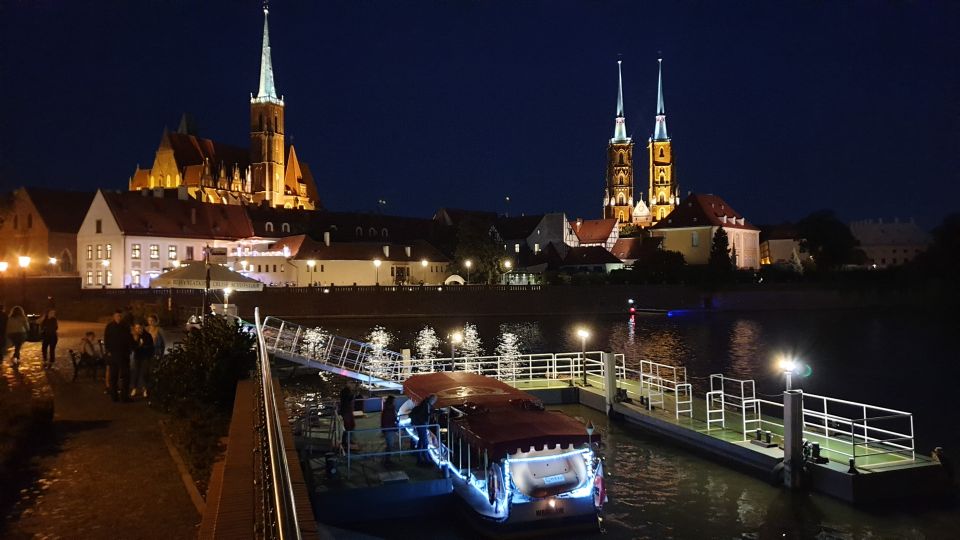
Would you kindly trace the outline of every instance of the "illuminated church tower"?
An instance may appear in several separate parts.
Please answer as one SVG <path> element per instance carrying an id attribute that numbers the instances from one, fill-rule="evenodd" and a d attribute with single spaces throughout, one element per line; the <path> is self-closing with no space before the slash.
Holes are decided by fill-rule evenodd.
<path id="1" fill-rule="evenodd" d="M 672 212 L 679 200 L 679 189 L 674 172 L 674 159 L 671 141 L 668 135 L 667 130 L 662 87 L 662 59 L 658 59 L 658 91 L 656 121 L 654 132 L 648 143 L 649 159 L 649 209 L 654 223 L 663 219 Z"/>
<path id="2" fill-rule="evenodd" d="M 621 62 L 618 60 L 618 93 L 614 137 L 609 141 L 607 155 L 606 187 L 604 198 L 604 207 L 603 218 L 608 219 L 616 219 L 620 227 L 633 222 L 633 200 L 634 178 L 632 153 L 634 144 L 631 139 L 627 136 L 623 106 L 623 99 Z"/>
<path id="3" fill-rule="evenodd" d="M 284 103 L 282 98 L 278 96 L 275 88 L 268 28 L 268 6 L 264 4 L 264 21 L 259 86 L 257 97 L 251 95 L 250 116 L 250 156 L 252 189 L 257 199 L 270 201 L 271 206 L 284 206 L 285 184 Z"/>

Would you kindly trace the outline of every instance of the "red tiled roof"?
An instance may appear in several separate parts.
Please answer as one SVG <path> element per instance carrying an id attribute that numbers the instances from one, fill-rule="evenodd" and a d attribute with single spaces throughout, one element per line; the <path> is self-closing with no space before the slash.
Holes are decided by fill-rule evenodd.
<path id="1" fill-rule="evenodd" d="M 213 239 L 236 239 L 254 236 L 253 228 L 243 206 L 203 203 L 192 198 L 184 200 L 167 196 L 162 198 L 154 197 L 151 191 L 139 192 L 115 192 L 101 191 L 121 230 L 128 235 L 158 236 Z"/>
<path id="2" fill-rule="evenodd" d="M 210 160 L 211 166 L 222 162 L 229 166 L 237 164 L 242 168 L 249 166 L 249 149 L 220 143 L 211 140 L 183 133 L 166 132 L 166 143 L 173 150 L 175 159 L 180 168 L 190 165 L 202 165 L 205 157 Z"/>
<path id="3" fill-rule="evenodd" d="M 721 226 L 727 228 L 732 228 L 748 230 L 760 230 L 744 219 L 742 215 L 732 208 L 721 197 L 710 194 L 691 194 L 685 199 L 664 219 L 658 222 L 652 229 L 669 229 L 687 227 Z"/>
<path id="4" fill-rule="evenodd" d="M 77 234 L 93 199 L 95 192 L 83 192 L 38 188 L 24 188 L 44 223 L 50 232 Z"/>
<path id="5" fill-rule="evenodd" d="M 581 220 L 570 222 L 581 244 L 603 244 L 607 242 L 613 230 L 617 225 L 617 219 L 600 219 L 596 220 Z"/>
<path id="6" fill-rule="evenodd" d="M 623 262 L 601 246 L 589 246 L 587 247 L 579 247 L 571 248 L 563 260 L 563 266 L 610 264 L 622 263 Z"/>
<path id="7" fill-rule="evenodd" d="M 634 260 L 639 259 L 643 251 L 643 238 L 636 237 L 632 238 L 619 238 L 611 251 L 614 256 L 622 260 Z"/>

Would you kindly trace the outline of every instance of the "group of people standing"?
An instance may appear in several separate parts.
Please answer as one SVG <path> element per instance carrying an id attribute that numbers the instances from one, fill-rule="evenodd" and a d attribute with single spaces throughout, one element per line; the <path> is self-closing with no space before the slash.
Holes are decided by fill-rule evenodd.
<path id="1" fill-rule="evenodd" d="M 21 350 L 30 333 L 30 323 L 24 310 L 21 306 L 15 306 L 7 313 L 4 305 L 0 303 L 0 355 L 0 359 L 6 354 L 6 339 L 13 345 L 13 354 L 11 358 L 11 362 L 14 369 L 18 369 L 21 361 Z M 43 365 L 45 369 L 53 367 L 56 357 L 56 348 L 58 340 L 59 325 L 56 316 L 56 310 L 50 306 L 38 322 L 42 349 Z"/>
<path id="2" fill-rule="evenodd" d="M 105 326 L 103 341 L 107 367 L 106 390 L 114 402 L 130 402 L 138 393 L 144 397 L 148 397 L 153 362 L 163 356 L 166 348 L 165 338 L 157 317 L 153 315 L 148 316 L 146 325 L 134 320 L 132 313 L 118 310 L 113 315 L 111 321 Z M 82 350 L 87 351 L 94 348 L 83 342 Z M 93 340 L 89 332 L 85 340 Z"/>

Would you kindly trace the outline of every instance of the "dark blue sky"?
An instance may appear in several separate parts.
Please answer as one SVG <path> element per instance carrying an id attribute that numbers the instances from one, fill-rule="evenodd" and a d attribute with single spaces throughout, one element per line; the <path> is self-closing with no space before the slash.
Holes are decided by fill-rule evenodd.
<path id="1" fill-rule="evenodd" d="M 319 2 L 273 1 L 271 31 L 277 88 L 287 99 L 287 130 L 302 160 L 309 161 L 328 209 L 369 210 L 382 196 L 390 213 L 429 216 L 440 205 L 504 211 L 503 196 L 511 196 L 511 213 L 563 210 L 573 217 L 598 217 L 603 187 L 605 148 L 614 128 L 617 54 L 623 54 L 627 131 L 643 148 L 654 126 L 657 52 L 663 52 L 665 100 L 681 191 L 716 192 L 755 223 L 794 219 L 820 208 L 833 208 L 845 219 L 913 216 L 929 227 L 960 206 L 960 4 L 953 2 L 491 2 L 453 1 L 420 2 L 342 0 Z M 168 1 L 69 2 L 0 0 L 0 97 L 4 106 L 0 143 L 0 181 L 6 189 L 22 184 L 84 188 L 124 188 L 137 163 L 149 167 L 163 126 L 176 127 L 181 111 L 193 112 L 203 136 L 246 146 L 249 93 L 257 90 L 262 20 L 258 2 Z M 646 186 L 646 150 L 640 150 L 637 181 Z"/>

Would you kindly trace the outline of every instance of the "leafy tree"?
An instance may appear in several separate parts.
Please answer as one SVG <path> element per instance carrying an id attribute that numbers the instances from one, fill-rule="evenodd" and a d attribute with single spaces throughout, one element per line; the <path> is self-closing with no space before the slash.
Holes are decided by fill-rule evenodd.
<path id="1" fill-rule="evenodd" d="M 836 218 L 831 210 L 820 210 L 809 215 L 797 223 L 797 230 L 802 240 L 801 244 L 811 256 L 818 271 L 828 271 L 835 270 L 846 264 L 857 264 L 863 262 L 863 252 L 857 249 L 858 243 L 847 225 Z"/>
<path id="2" fill-rule="evenodd" d="M 500 358 L 498 363 L 497 378 L 503 380 L 513 380 L 519 375 L 520 369 L 521 348 L 518 337 L 514 334 L 509 332 L 500 333 L 499 343 L 496 349 L 496 353 Z"/>
<path id="3" fill-rule="evenodd" d="M 917 266 L 923 274 L 933 277 L 954 281 L 960 271 L 960 213 L 954 213 L 946 217 L 943 222 L 932 230 L 933 241 L 926 252 L 920 254 L 915 261 Z"/>
<path id="4" fill-rule="evenodd" d="M 682 280 L 686 265 L 683 255 L 679 252 L 660 249 L 656 248 L 644 252 L 642 257 L 634 263 L 633 268 L 637 281 L 653 283 L 676 283 Z"/>
<path id="5" fill-rule="evenodd" d="M 734 266 L 730 249 L 728 236 L 726 232 L 722 227 L 719 226 L 713 237 L 709 256 L 708 265 L 711 270 L 711 274 L 720 279 L 726 279 L 732 273 Z"/>
<path id="6" fill-rule="evenodd" d="M 417 333 L 415 344 L 418 359 L 415 371 L 427 372 L 432 371 L 433 360 L 439 355 L 440 345 L 439 339 L 433 327 L 427 325 Z"/>
<path id="7" fill-rule="evenodd" d="M 468 217 L 461 221 L 457 234 L 457 246 L 455 251 L 456 267 L 459 273 L 465 278 L 468 274 L 467 269 L 463 264 L 466 260 L 470 260 L 472 264 L 469 274 L 472 282 L 476 283 L 480 282 L 493 283 L 499 279 L 500 261 L 504 256 L 501 247 L 496 244 L 490 234 L 490 224 L 476 218 Z"/>
<path id="8" fill-rule="evenodd" d="M 644 235 L 644 230 L 638 226 L 633 224 L 626 224 L 620 229 L 619 236 L 621 238 L 627 238 L 640 237 Z"/>

